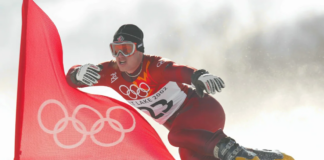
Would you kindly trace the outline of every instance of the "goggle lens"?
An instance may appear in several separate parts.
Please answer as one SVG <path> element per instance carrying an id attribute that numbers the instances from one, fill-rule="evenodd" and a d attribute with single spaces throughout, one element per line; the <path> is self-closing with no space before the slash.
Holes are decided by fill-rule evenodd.
<path id="1" fill-rule="evenodd" d="M 125 56 L 129 56 L 133 54 L 135 50 L 135 43 L 132 43 L 128 42 L 126 43 L 111 43 L 110 46 L 112 53 L 113 56 L 116 57 L 121 53 Z"/>

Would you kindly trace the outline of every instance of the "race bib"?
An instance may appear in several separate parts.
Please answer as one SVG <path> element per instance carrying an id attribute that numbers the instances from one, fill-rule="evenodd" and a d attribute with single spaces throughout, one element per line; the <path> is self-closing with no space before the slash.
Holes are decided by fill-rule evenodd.
<path id="1" fill-rule="evenodd" d="M 142 99 L 136 100 L 129 100 L 128 102 L 133 106 L 139 109 L 153 118 L 160 124 L 163 124 L 183 103 L 186 97 L 186 95 L 179 87 L 176 82 L 169 82 L 167 84 L 154 94 L 148 97 Z"/>

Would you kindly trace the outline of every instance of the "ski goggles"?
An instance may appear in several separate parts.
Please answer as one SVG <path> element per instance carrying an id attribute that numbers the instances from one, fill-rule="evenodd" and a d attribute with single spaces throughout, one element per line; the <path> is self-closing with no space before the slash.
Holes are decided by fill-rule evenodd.
<path id="1" fill-rule="evenodd" d="M 110 43 L 110 47 L 112 54 L 113 57 L 118 57 L 118 56 L 120 53 L 124 55 L 126 57 L 130 56 L 135 53 L 136 47 L 136 43 L 130 42 L 122 42 L 118 43 L 114 42 L 116 43 Z"/>

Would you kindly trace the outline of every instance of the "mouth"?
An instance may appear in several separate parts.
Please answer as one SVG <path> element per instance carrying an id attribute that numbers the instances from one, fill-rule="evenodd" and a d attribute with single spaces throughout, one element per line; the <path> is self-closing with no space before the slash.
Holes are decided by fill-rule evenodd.
<path id="1" fill-rule="evenodd" d="M 126 61 L 119 61 L 119 64 L 122 65 L 126 64 Z"/>

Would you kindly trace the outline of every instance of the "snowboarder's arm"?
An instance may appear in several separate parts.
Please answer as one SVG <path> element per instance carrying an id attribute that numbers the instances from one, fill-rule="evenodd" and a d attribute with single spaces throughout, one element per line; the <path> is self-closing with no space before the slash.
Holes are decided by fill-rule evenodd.
<path id="1" fill-rule="evenodd" d="M 163 83 L 168 83 L 166 82 L 173 81 L 179 83 L 183 83 L 190 84 L 194 86 L 195 86 L 197 94 L 201 97 L 205 96 L 204 95 L 204 90 L 209 94 L 214 94 L 217 92 L 221 92 L 222 88 L 224 88 L 225 84 L 221 78 L 208 73 L 206 70 L 202 69 L 198 70 L 192 67 L 191 67 L 184 65 L 180 65 L 176 64 L 172 61 L 161 58 L 156 61 L 152 63 L 151 69 L 150 73 L 152 73 L 154 78 Z"/>
<path id="2" fill-rule="evenodd" d="M 163 73 L 164 77 L 165 80 L 169 81 L 173 81 L 181 83 L 191 84 L 191 78 L 192 74 L 197 70 L 195 68 L 184 65 L 179 65 L 174 63 L 170 63 L 166 65 Z"/>
<path id="3" fill-rule="evenodd" d="M 178 65 L 173 63 L 170 63 L 168 67 L 168 64 L 165 69 L 164 76 L 166 80 L 184 83 L 188 84 L 192 84 L 196 89 L 197 94 L 201 97 L 204 97 L 204 90 L 209 94 L 214 94 L 217 92 L 221 92 L 222 88 L 226 87 L 224 82 L 221 78 L 208 73 L 206 70 L 202 69 L 197 70 L 191 67 L 186 66 L 182 65 Z"/>
<path id="4" fill-rule="evenodd" d="M 191 76 L 196 69 L 195 68 L 184 65 L 181 65 L 177 64 L 174 62 L 164 58 L 158 57 L 156 57 L 152 62 L 150 65 L 149 70 L 154 80 L 158 81 L 162 83 L 166 83 L 170 81 L 176 82 L 179 83 L 191 84 Z"/>

